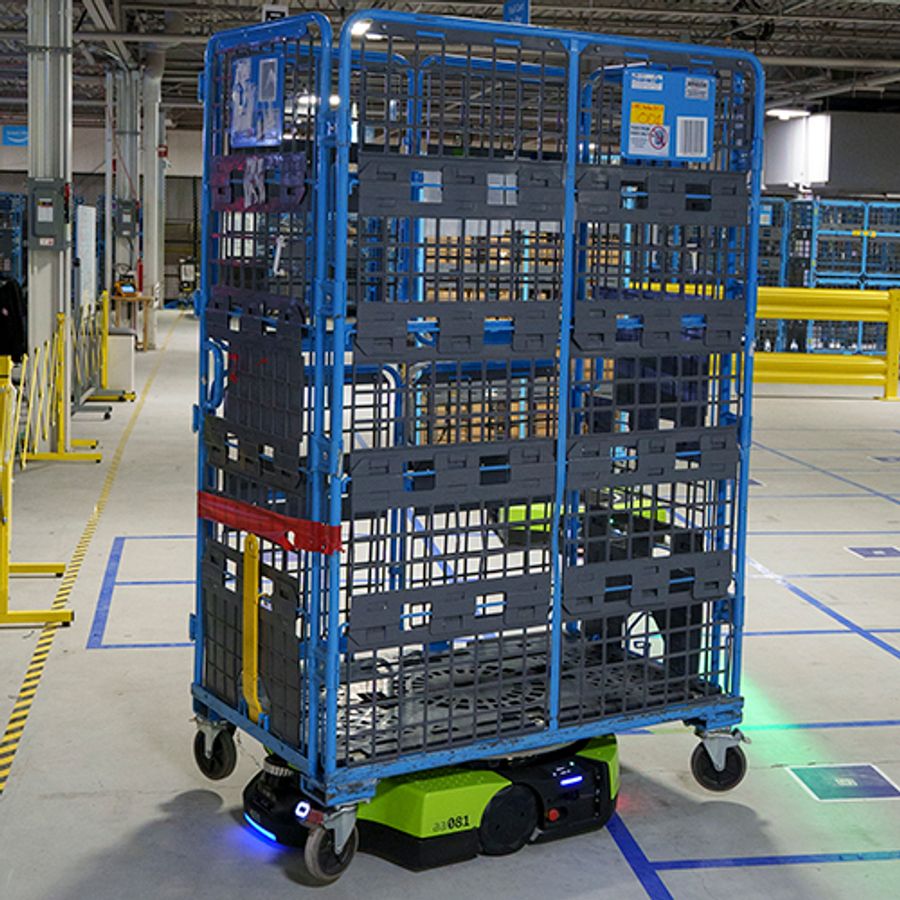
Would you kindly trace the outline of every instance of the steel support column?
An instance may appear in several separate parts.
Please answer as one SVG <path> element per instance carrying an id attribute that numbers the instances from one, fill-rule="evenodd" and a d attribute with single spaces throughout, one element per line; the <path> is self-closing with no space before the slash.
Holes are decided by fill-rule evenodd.
<path id="1" fill-rule="evenodd" d="M 154 297 L 158 305 L 164 298 L 164 237 L 163 230 L 165 218 L 164 207 L 164 160 L 159 157 L 159 147 L 163 142 L 162 132 L 161 99 L 162 76 L 165 63 L 165 53 L 161 50 L 148 51 L 143 77 L 143 256 L 144 275 L 143 294 Z M 157 321 L 156 306 L 148 311 L 148 350 L 156 346 Z"/>
<path id="2" fill-rule="evenodd" d="M 140 255 L 138 213 L 140 202 L 140 184 L 139 161 L 141 76 L 139 72 L 130 70 L 120 70 L 115 73 L 115 118 L 113 134 L 115 161 L 115 174 L 114 183 L 116 203 L 116 211 L 113 217 L 113 282 L 122 271 L 134 272 Z M 131 226 L 133 235 L 126 235 L 122 226 L 122 209 L 130 203 L 134 205 L 134 219 Z"/>
<path id="3" fill-rule="evenodd" d="M 68 195 L 72 179 L 72 0 L 31 0 L 28 4 L 28 110 L 29 136 L 28 173 L 30 179 L 55 179 L 64 183 Z M 28 273 L 28 335 L 30 348 L 51 346 L 59 315 L 70 316 L 72 272 L 71 243 L 71 224 L 67 210 L 63 241 L 58 246 L 41 246 L 37 241 L 29 240 Z M 60 412 L 63 420 L 52 422 L 46 437 L 47 443 L 55 447 L 60 433 L 68 438 L 70 405 L 65 401 Z M 63 341 L 65 351 L 64 380 L 65 397 L 71 396 L 71 340 Z"/>

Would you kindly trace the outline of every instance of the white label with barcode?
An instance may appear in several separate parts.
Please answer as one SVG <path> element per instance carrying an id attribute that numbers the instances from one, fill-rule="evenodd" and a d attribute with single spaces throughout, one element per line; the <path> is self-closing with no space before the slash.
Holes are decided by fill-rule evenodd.
<path id="1" fill-rule="evenodd" d="M 676 128 L 676 156 L 680 158 L 704 158 L 708 156 L 708 119 L 704 117 L 677 117 Z"/>

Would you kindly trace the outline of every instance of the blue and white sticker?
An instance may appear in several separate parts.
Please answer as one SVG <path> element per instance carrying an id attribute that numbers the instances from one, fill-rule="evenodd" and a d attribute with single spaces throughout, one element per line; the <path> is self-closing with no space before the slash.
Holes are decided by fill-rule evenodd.
<path id="1" fill-rule="evenodd" d="M 623 75 L 622 122 L 622 153 L 626 158 L 694 162 L 708 162 L 712 157 L 713 150 L 716 80 L 714 75 L 642 68 L 625 70 Z"/>
<path id="2" fill-rule="evenodd" d="M 284 110 L 284 59 L 279 56 L 256 55 L 234 59 L 232 70 L 230 140 L 233 148 L 250 147 L 279 146 L 282 141 Z"/>

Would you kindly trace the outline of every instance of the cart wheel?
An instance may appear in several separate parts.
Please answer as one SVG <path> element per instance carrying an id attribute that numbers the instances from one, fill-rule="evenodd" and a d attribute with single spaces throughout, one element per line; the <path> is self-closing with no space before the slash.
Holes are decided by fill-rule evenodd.
<path id="1" fill-rule="evenodd" d="M 691 757 L 691 770 L 694 777 L 699 784 L 708 790 L 716 792 L 724 792 L 732 789 L 740 783 L 746 774 L 747 762 L 743 750 L 737 746 L 729 747 L 726 752 L 725 767 L 721 772 L 716 769 L 705 746 L 701 743 L 696 746 Z"/>
<path id="2" fill-rule="evenodd" d="M 528 842 L 538 824 L 538 809 L 537 800 L 533 792 L 525 786 L 513 784 L 503 789 L 493 797 L 485 810 L 478 830 L 482 852 L 488 855 L 504 855 L 516 852 Z"/>
<path id="3" fill-rule="evenodd" d="M 237 761 L 237 752 L 232 732 L 226 728 L 218 732 L 214 738 L 211 757 L 206 755 L 206 748 L 205 737 L 202 731 L 197 732 L 194 739 L 193 750 L 195 761 L 201 772 L 210 780 L 220 780 L 226 778 L 234 771 Z"/>
<path id="4" fill-rule="evenodd" d="M 358 830 L 354 827 L 341 853 L 335 853 L 334 831 L 323 826 L 318 826 L 310 830 L 304 848 L 304 862 L 308 873 L 315 884 L 324 886 L 332 883 L 338 879 L 350 865 L 358 847 Z"/>

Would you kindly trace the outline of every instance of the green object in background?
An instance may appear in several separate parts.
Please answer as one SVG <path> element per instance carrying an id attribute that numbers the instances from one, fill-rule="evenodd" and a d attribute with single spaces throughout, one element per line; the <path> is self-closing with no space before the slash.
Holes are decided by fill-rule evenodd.
<path id="1" fill-rule="evenodd" d="M 512 529 L 542 533 L 549 532 L 552 522 L 553 503 L 536 503 L 510 506 L 508 512 L 508 523 Z M 637 503 L 620 501 L 613 503 L 611 507 L 612 513 L 624 513 L 647 519 L 653 519 L 663 524 L 669 524 L 669 509 L 657 507 L 655 514 L 653 510 L 654 503 L 652 498 L 641 498 Z M 499 522 L 504 522 L 503 511 L 499 513 Z M 583 514 L 586 508 L 582 505 L 579 509 L 579 514 Z"/>

